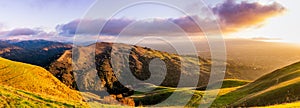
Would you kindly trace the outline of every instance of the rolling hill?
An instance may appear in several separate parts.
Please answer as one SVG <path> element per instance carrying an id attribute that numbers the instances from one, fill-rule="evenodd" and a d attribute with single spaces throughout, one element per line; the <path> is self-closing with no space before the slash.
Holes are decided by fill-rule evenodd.
<path id="1" fill-rule="evenodd" d="M 82 97 L 79 92 L 70 89 L 53 76 L 53 75 L 46 70 L 40 67 L 22 63 L 18 62 L 11 61 L 6 59 L 0 58 L 0 85 L 12 87 L 17 89 L 34 93 L 40 95 L 46 95 L 51 96 L 54 98 L 60 98 L 68 100 L 79 101 L 83 101 Z"/>
<path id="2" fill-rule="evenodd" d="M 243 107 L 265 106 L 267 106 L 281 104 L 295 102 L 299 101 L 300 97 L 300 92 L 299 94 L 300 86 L 300 62 L 293 64 L 283 68 L 277 70 L 260 78 L 255 81 L 248 84 L 234 91 L 228 93 L 217 98 L 218 99 L 214 102 L 213 107 L 227 106 L 228 107 L 238 107 L 236 106 Z"/>

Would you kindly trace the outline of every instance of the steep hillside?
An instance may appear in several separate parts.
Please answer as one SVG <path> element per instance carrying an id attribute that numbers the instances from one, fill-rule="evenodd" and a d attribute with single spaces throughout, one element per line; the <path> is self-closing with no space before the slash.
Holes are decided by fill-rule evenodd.
<path id="1" fill-rule="evenodd" d="M 26 91 L 41 95 L 46 95 L 51 96 L 54 98 L 61 98 L 66 100 L 81 101 L 83 100 L 79 92 L 70 89 L 53 76 L 53 75 L 44 69 L 40 67 L 22 63 L 16 62 L 15 62 L 1 58 L 0 59 L 0 85 L 9 86 L 17 89 Z"/>
<path id="2" fill-rule="evenodd" d="M 72 55 L 71 51 L 67 50 L 69 51 L 65 51 L 65 53 L 58 59 L 49 66 L 49 72 L 50 72 L 63 83 L 69 87 L 70 88 L 76 90 L 78 90 L 77 85 L 75 81 L 74 74 L 73 75 L 72 60 Z"/>
<path id="3" fill-rule="evenodd" d="M 40 66 L 45 67 L 49 66 L 50 64 L 51 63 L 61 56 L 65 50 L 68 50 L 72 48 L 72 46 L 70 45 L 57 42 L 54 42 L 42 40 L 31 40 L 27 41 L 15 42 L 4 41 L 0 41 L 0 56 L 4 58 L 16 61 L 27 63 Z"/>
<path id="4" fill-rule="evenodd" d="M 244 86 L 244 87 L 238 89 L 234 91 L 221 96 L 215 101 L 213 105 L 214 107 L 223 106 L 245 106 L 249 107 L 254 106 L 266 106 L 278 104 L 287 103 L 298 101 L 299 101 L 300 97 L 300 92 L 299 94 L 300 86 L 300 62 L 288 66 L 280 69 L 279 69 L 269 74 L 265 75 L 257 80 Z"/>
<path id="5" fill-rule="evenodd" d="M 127 91 L 123 85 L 116 79 L 115 73 L 121 73 L 126 67 L 124 63 L 129 63 L 129 67 L 132 72 L 134 76 L 141 80 L 144 80 L 150 77 L 149 66 L 148 66 L 150 61 L 156 58 L 163 60 L 166 64 L 167 70 L 167 74 L 163 81 L 161 85 L 162 86 L 176 87 L 179 81 L 180 75 L 184 75 L 185 77 L 186 86 L 192 86 L 192 81 L 188 78 L 193 78 L 200 75 L 198 86 L 206 84 L 209 77 L 210 66 L 210 62 L 200 58 L 200 60 L 198 63 L 196 57 L 187 56 L 181 57 L 179 55 L 171 54 L 143 47 L 126 45 L 126 44 L 99 43 L 98 43 L 96 45 L 96 56 L 95 58 L 97 73 L 98 76 L 89 76 L 88 71 L 82 75 L 83 81 L 89 81 L 87 79 L 94 79 L 99 76 L 101 80 L 101 84 L 97 85 L 85 85 L 91 83 L 85 82 L 82 84 L 78 84 L 83 86 L 84 89 L 89 89 L 94 88 L 94 90 L 100 90 L 99 86 L 103 87 L 107 87 L 108 91 L 113 94 L 117 94 L 122 91 L 122 92 Z M 72 57 L 71 52 L 67 51 L 65 54 L 50 66 L 49 71 L 68 86 L 72 88 L 76 88 L 76 85 L 74 81 L 74 77 L 69 78 L 73 75 L 73 69 L 71 66 L 72 61 L 70 57 Z M 82 67 L 86 68 L 90 67 L 88 61 L 84 61 L 93 54 L 86 54 L 87 50 L 92 50 L 95 44 L 90 46 L 84 47 L 80 47 L 75 51 L 79 52 L 80 56 L 76 62 Z M 111 60 L 111 56 L 117 56 L 122 55 L 122 52 L 126 52 L 126 49 L 131 49 L 129 59 L 124 61 L 118 58 L 114 60 L 117 63 L 119 63 L 116 68 L 119 72 L 115 72 L 112 68 Z M 198 66 L 201 68 L 201 72 L 197 72 L 193 71 L 195 69 L 189 69 L 189 71 L 181 71 L 181 66 L 187 67 L 191 68 L 194 66 Z M 182 66 L 181 64 L 181 60 L 186 61 Z M 163 76 L 151 76 L 157 78 L 157 79 Z M 81 60 L 83 62 L 77 62 Z"/>

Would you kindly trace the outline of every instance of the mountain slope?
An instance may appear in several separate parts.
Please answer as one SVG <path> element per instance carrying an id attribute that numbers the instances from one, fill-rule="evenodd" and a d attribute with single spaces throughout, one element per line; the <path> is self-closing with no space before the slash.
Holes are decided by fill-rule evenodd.
<path id="1" fill-rule="evenodd" d="M 43 40 L 31 40 L 27 41 L 15 42 L 4 41 L 0 41 L 0 56 L 4 58 L 16 61 L 27 63 L 44 67 L 46 67 L 48 66 L 59 57 L 60 57 L 63 52 L 72 48 L 72 46 L 70 45 L 58 42 L 47 41 Z"/>
<path id="2" fill-rule="evenodd" d="M 16 62 L 15 62 L 1 58 L 0 59 L 0 85 L 8 86 L 22 90 L 34 93 L 41 95 L 48 95 L 53 97 L 54 98 L 62 98 L 68 100 L 81 101 L 83 100 L 81 96 L 78 91 L 77 93 L 76 91 L 70 89 L 53 76 L 52 75 L 51 73 L 40 67 L 22 63 Z"/>
<path id="3" fill-rule="evenodd" d="M 90 74 L 86 71 L 82 70 L 80 71 L 87 72 L 82 75 L 82 81 L 89 81 L 88 79 L 100 78 L 102 82 L 95 85 L 86 85 L 89 84 L 94 84 L 98 82 L 84 82 L 81 84 L 83 89 L 87 90 L 89 89 L 93 91 L 96 90 L 96 91 L 102 89 L 99 87 L 106 87 L 108 91 L 114 94 L 125 93 L 128 89 L 118 81 L 116 77 L 116 73 L 122 73 L 126 67 L 124 63 L 129 63 L 129 67 L 133 74 L 137 79 L 144 80 L 150 77 L 151 74 L 148 69 L 150 61 L 156 58 L 164 61 L 166 65 L 167 69 L 167 74 L 165 79 L 160 86 L 176 87 L 178 83 L 181 73 L 185 78 L 185 86 L 192 86 L 192 83 L 190 79 L 195 77 L 200 76 L 198 85 L 205 85 L 209 76 L 210 62 L 200 58 L 199 63 L 197 61 L 197 57 L 185 56 L 180 57 L 179 55 L 166 53 L 148 48 L 123 44 L 102 43 L 99 43 L 85 47 L 79 47 L 76 51 L 81 55 L 78 57 L 76 62 L 79 64 L 77 68 L 81 69 L 82 68 L 87 68 L 91 67 L 88 62 L 87 58 L 95 58 L 96 65 L 97 75 L 99 76 L 93 76 L 96 74 Z M 58 60 L 50 65 L 49 71 L 57 77 L 68 86 L 72 88 L 76 88 L 73 75 L 72 58 L 71 60 L 72 54 L 70 51 L 66 51 Z M 114 61 L 119 64 L 114 68 L 119 70 L 118 72 L 114 72 L 111 61 L 111 56 L 123 56 L 122 54 L 128 50 L 126 49 L 130 49 L 130 54 L 128 59 L 122 59 L 116 58 Z M 201 62 L 201 72 L 196 72 L 192 69 L 181 71 L 181 66 L 194 68 L 196 68 L 192 66 L 199 66 Z M 93 50 L 94 46 L 96 48 L 96 52 L 95 57 L 90 56 L 94 54 L 87 54 L 88 51 Z M 153 75 L 151 76 L 158 79 L 162 78 L 162 76 Z M 181 65 L 181 60 L 185 60 L 185 63 Z"/>
<path id="4" fill-rule="evenodd" d="M 296 102 L 294 101 L 299 101 L 300 97 L 300 62 L 288 66 L 280 69 L 279 69 L 271 73 L 264 76 L 253 82 L 248 84 L 241 88 L 234 91 L 221 96 L 215 101 L 213 105 L 214 107 L 223 106 L 245 106 L 249 107 L 254 106 L 266 106 L 285 103 Z"/>

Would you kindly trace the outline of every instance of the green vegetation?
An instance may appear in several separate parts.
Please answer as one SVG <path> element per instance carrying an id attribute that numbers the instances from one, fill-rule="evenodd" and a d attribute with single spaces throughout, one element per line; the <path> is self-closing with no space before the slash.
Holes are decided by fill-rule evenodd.
<path id="1" fill-rule="evenodd" d="M 168 87 L 154 86 L 150 86 L 156 89 L 153 90 L 153 91 L 145 93 L 139 92 L 134 93 L 136 94 L 132 96 L 130 96 L 134 98 L 136 104 L 140 106 L 144 106 L 155 105 L 159 104 L 158 106 L 162 107 L 166 107 L 166 106 L 170 107 L 181 106 L 192 107 L 196 107 L 200 104 L 202 96 L 204 92 L 200 91 L 192 90 L 189 88 L 174 88 Z M 167 99 L 169 100 L 167 102 L 163 102 Z M 175 97 L 170 98 L 171 95 Z"/>
<path id="2" fill-rule="evenodd" d="M 244 80 L 232 79 L 225 79 L 222 81 L 222 85 L 221 88 L 230 88 L 242 86 L 247 84 L 251 82 L 249 81 Z M 219 81 L 217 82 L 212 84 L 211 88 L 214 89 L 219 89 L 215 87 L 217 86 L 215 85 L 220 84 L 221 81 Z M 205 86 L 197 88 L 197 90 L 206 90 L 207 86 Z"/>
<path id="3" fill-rule="evenodd" d="M 250 81 L 243 80 L 233 79 L 225 79 L 222 84 L 222 87 L 220 88 L 230 88 L 235 87 L 242 86 L 246 84 L 250 83 Z"/>
<path id="4" fill-rule="evenodd" d="M 229 106 L 248 106 L 246 107 L 255 106 L 265 106 L 277 104 L 287 103 L 297 101 L 300 97 L 300 93 L 297 91 L 300 91 L 300 62 L 275 71 L 262 77 L 257 80 L 242 87 L 234 91 L 228 93 L 224 95 L 219 96 L 214 103 L 212 107 Z"/>
<path id="5" fill-rule="evenodd" d="M 145 93 L 136 91 L 135 93 L 136 94 L 132 96 L 134 99 L 137 105 L 146 106 L 155 104 L 160 103 L 164 101 L 168 98 L 173 94 L 175 94 L 179 96 L 180 97 L 176 97 L 168 102 L 172 104 L 164 103 L 160 104 L 160 106 L 168 106 L 172 105 L 172 107 L 185 105 L 187 107 L 198 107 L 205 92 L 207 92 L 208 91 L 203 91 L 193 90 L 190 88 L 178 88 L 166 87 L 150 85 L 145 88 L 150 89 L 155 89 L 150 92 Z M 222 95 L 235 90 L 244 85 L 249 83 L 249 81 L 233 79 L 225 79 L 222 87 L 224 87 L 219 91 L 219 95 Z M 191 98 L 187 98 L 191 96 L 193 97 Z"/>

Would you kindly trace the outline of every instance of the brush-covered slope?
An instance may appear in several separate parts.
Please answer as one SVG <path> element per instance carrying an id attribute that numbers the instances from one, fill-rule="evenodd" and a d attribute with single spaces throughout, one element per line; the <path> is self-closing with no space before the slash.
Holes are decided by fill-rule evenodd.
<path id="1" fill-rule="evenodd" d="M 196 86 L 191 84 L 196 80 L 189 80 L 200 76 L 199 81 L 196 85 L 201 86 L 206 84 L 208 80 L 209 76 L 210 66 L 210 62 L 203 59 L 197 57 L 185 56 L 181 56 L 164 52 L 159 51 L 148 48 L 123 44 L 102 43 L 98 43 L 85 47 L 79 47 L 75 50 L 80 56 L 77 55 L 73 57 L 76 57 L 76 67 L 72 67 L 72 53 L 70 51 L 66 51 L 57 61 L 51 64 L 49 71 L 68 86 L 72 88 L 77 88 L 75 81 L 73 70 L 83 72 L 80 77 L 80 81 L 84 81 L 79 84 L 82 89 L 89 91 L 99 91 L 104 90 L 100 87 L 105 87 L 108 92 L 112 94 L 116 94 L 125 93 L 131 90 L 120 83 L 116 75 L 124 72 L 125 68 L 129 68 L 132 73 L 137 79 L 141 80 L 145 80 L 150 77 L 160 79 L 163 77 L 159 75 L 151 75 L 149 69 L 149 65 L 150 61 L 157 58 L 163 61 L 166 65 L 166 77 L 162 78 L 164 79 L 160 86 L 176 87 L 179 80 L 185 80 L 185 86 L 191 86 L 195 87 Z M 94 58 L 96 63 L 96 77 L 95 73 L 89 72 L 90 64 L 87 60 L 89 58 Z M 114 59 L 114 62 L 118 63 L 114 68 L 118 70 L 114 72 L 111 61 L 112 56 L 117 56 L 120 58 Z M 124 54 L 123 57 L 121 53 L 128 52 L 128 48 L 130 54 L 128 59 L 125 59 Z M 196 72 L 194 68 L 198 66 L 201 68 L 201 72 Z M 88 54 L 87 52 L 92 51 L 90 50 L 95 50 L 95 54 Z M 188 70 L 181 70 L 181 66 L 188 67 Z M 92 79 L 97 79 L 98 77 L 101 81 L 90 80 Z M 124 63 L 128 63 L 130 67 L 126 67 Z M 184 77 L 186 79 L 180 79 L 180 77 Z M 77 69 L 86 69 L 84 70 L 75 70 Z M 182 60 L 186 61 L 182 64 Z M 90 57 L 94 55 L 96 57 Z"/>
<path id="2" fill-rule="evenodd" d="M 68 50 L 72 48 L 72 46 L 71 45 L 58 42 L 47 41 L 43 40 L 30 40 L 28 41 L 15 42 L 5 41 L 0 41 L 0 56 L 4 58 L 8 59 L 25 63 L 27 63 L 40 66 L 45 67 L 49 66 L 50 64 L 51 63 L 61 56 L 65 50 Z"/>
<path id="3" fill-rule="evenodd" d="M 298 101 L 299 101 L 300 97 L 300 62 L 288 66 L 280 69 L 279 69 L 258 79 L 257 80 L 242 87 L 234 91 L 221 96 L 215 101 L 213 105 L 214 107 L 225 106 L 245 106 L 249 107 L 254 106 L 266 106 L 278 104 L 287 103 Z"/>
<path id="4" fill-rule="evenodd" d="M 79 92 L 72 90 L 66 86 L 53 76 L 51 73 L 44 69 L 40 67 L 22 63 L 18 62 L 11 61 L 6 59 L 0 58 L 0 85 L 8 86 L 22 90 L 34 93 L 41 95 L 47 95 L 51 96 L 55 98 L 61 98 L 67 100 L 82 101 L 82 98 Z"/>

